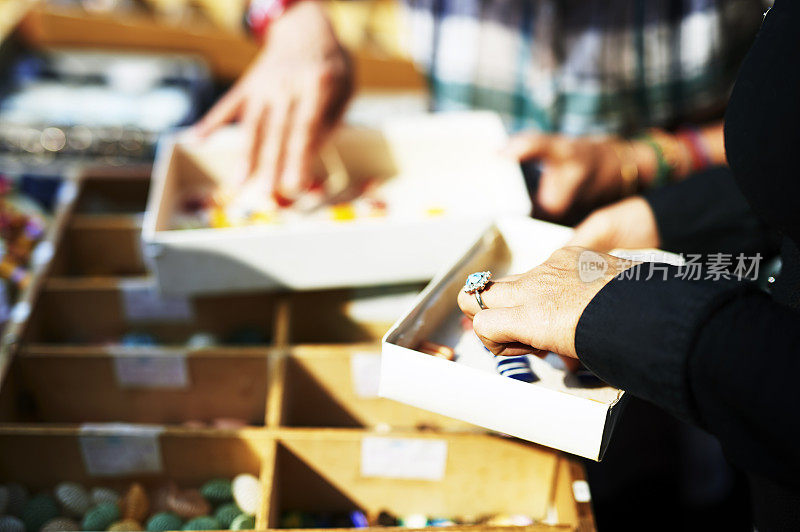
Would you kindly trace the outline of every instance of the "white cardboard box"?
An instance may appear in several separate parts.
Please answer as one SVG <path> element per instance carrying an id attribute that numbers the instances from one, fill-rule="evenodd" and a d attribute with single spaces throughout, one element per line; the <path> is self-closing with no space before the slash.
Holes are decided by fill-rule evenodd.
<path id="1" fill-rule="evenodd" d="M 554 354 L 544 360 L 529 355 L 529 362 L 540 380 L 534 383 L 526 383 L 497 374 L 494 356 L 486 350 L 472 331 L 464 331 L 460 324 L 461 315 L 456 300 L 468 274 L 478 271 L 491 270 L 495 276 L 526 271 L 541 263 L 569 240 L 571 229 L 526 218 L 502 219 L 485 232 L 459 260 L 435 278 L 419 296 L 413 307 L 396 323 L 383 339 L 379 395 L 486 428 L 598 461 L 602 458 L 624 402 L 624 392 L 609 386 L 585 388 L 565 370 Z M 455 363 L 414 350 L 424 339 L 455 347 L 457 357 Z M 646 255 L 647 259 L 676 263 L 676 256 L 654 251 Z"/>
<path id="2" fill-rule="evenodd" d="M 171 221 L 181 189 L 215 187 L 242 171 L 244 145 L 240 130 L 229 127 L 204 142 L 170 139 L 159 148 L 143 230 L 145 256 L 157 275 L 162 291 L 188 294 L 263 288 L 318 289 L 416 282 L 429 279 L 454 256 L 460 255 L 492 220 L 500 216 L 529 214 L 531 206 L 519 165 L 497 153 L 508 137 L 498 116 L 484 111 L 421 116 L 387 121 L 378 131 L 343 127 L 333 142 L 351 178 L 378 173 L 384 178 L 380 189 L 389 204 L 388 215 L 382 218 L 359 218 L 348 222 L 314 219 L 292 220 L 284 224 L 212 229 L 172 230 Z M 442 208 L 439 216 L 421 215 L 427 208 Z"/>

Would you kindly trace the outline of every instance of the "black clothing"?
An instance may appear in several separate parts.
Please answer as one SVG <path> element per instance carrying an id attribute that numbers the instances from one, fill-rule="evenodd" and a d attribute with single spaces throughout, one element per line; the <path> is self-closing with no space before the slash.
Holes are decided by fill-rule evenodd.
<path id="1" fill-rule="evenodd" d="M 750 283 L 720 280 L 681 280 L 672 266 L 665 281 L 659 274 L 647 280 L 647 264 L 635 267 L 632 273 L 646 271 L 639 279 L 616 279 L 606 285 L 590 303 L 579 320 L 575 342 L 578 357 L 601 378 L 702 427 L 718 437 L 729 459 L 749 475 L 757 530 L 800 530 L 800 387 L 795 381 L 800 372 L 800 182 L 794 166 L 796 153 L 800 153 L 800 3 L 794 0 L 777 0 L 741 69 L 726 116 L 726 151 L 735 178 L 755 214 L 784 235 L 782 274 L 770 297 Z"/>

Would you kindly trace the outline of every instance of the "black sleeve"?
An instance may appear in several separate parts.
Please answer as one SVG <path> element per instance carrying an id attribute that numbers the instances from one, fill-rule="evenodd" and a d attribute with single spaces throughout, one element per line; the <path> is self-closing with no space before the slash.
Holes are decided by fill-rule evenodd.
<path id="1" fill-rule="evenodd" d="M 654 403 L 684 420 L 700 425 L 718 437 L 730 458 L 741 467 L 787 485 L 800 486 L 800 447 L 796 444 L 800 436 L 800 386 L 795 382 L 800 371 L 800 315 L 774 302 L 749 284 L 732 281 L 687 281 L 679 277 L 677 268 L 669 267 L 666 281 L 660 274 L 647 279 L 648 265 L 639 265 L 631 271 L 639 273 L 639 278 L 615 279 L 604 287 L 586 308 L 578 323 L 575 342 L 577 355 L 587 367 L 609 383 Z"/>
<path id="2" fill-rule="evenodd" d="M 749 256 L 759 253 L 766 257 L 777 254 L 779 247 L 779 239 L 753 211 L 743 195 L 729 168 L 725 167 L 715 167 L 693 175 L 685 180 L 651 190 L 645 197 L 654 213 L 658 228 L 662 249 L 679 253 L 694 254 L 727 253 L 733 254 L 744 253 Z"/>

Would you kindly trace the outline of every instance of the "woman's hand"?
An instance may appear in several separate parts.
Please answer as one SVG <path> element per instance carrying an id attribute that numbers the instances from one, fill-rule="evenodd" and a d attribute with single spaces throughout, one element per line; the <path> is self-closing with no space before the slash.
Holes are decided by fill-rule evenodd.
<path id="1" fill-rule="evenodd" d="M 648 202 L 640 196 L 635 196 L 597 210 L 591 214 L 581 223 L 577 226 L 569 245 L 585 247 L 593 250 L 605 252 L 620 248 L 625 249 L 636 249 L 657 248 L 661 245 L 658 228 L 654 214 Z"/>
<path id="2" fill-rule="evenodd" d="M 544 263 L 524 274 L 495 280 L 480 294 L 487 310 L 481 310 L 474 295 L 461 292 L 458 297 L 459 306 L 465 314 L 473 319 L 474 331 L 486 347 L 496 355 L 543 354 L 550 351 L 571 357 L 577 357 L 575 349 L 575 333 L 578 322 L 585 308 L 594 297 L 612 278 L 635 263 L 577 247 L 566 247 L 557 251 Z"/>
<path id="3" fill-rule="evenodd" d="M 299 2 L 292 6 L 270 26 L 263 50 L 248 71 L 196 126 L 195 131 L 199 136 L 206 136 L 226 123 L 237 119 L 241 121 L 247 137 L 248 179 L 257 181 L 255 188 L 266 196 L 276 193 L 285 198 L 293 198 L 310 184 L 314 153 L 337 123 L 352 92 L 352 72 L 347 55 L 337 40 L 323 7 L 317 2 Z"/>
<path id="4" fill-rule="evenodd" d="M 584 208 L 602 204 L 635 192 L 640 182 L 645 183 L 650 180 L 656 163 L 654 152 L 646 145 L 634 142 L 627 142 L 615 137 L 570 137 L 527 132 L 513 136 L 503 153 L 522 161 L 535 159 L 542 161 L 542 169 L 537 192 L 534 202 L 536 211 L 548 219 L 560 219 L 567 215 L 573 206 Z"/>

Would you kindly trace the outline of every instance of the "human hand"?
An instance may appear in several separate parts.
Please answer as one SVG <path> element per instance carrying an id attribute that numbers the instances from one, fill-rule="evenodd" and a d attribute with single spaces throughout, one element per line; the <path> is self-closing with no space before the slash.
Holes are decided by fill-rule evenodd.
<path id="1" fill-rule="evenodd" d="M 594 296 L 615 276 L 635 263 L 577 247 L 566 247 L 555 251 L 547 261 L 526 273 L 493 281 L 480 295 L 487 309 L 481 310 L 474 295 L 459 292 L 458 303 L 463 312 L 473 319 L 473 328 L 478 337 L 493 354 L 511 356 L 530 354 L 542 355 L 551 352 L 570 357 L 577 357 L 575 349 L 575 333 L 580 316 Z"/>
<path id="2" fill-rule="evenodd" d="M 311 183 L 314 154 L 339 120 L 352 93 L 352 70 L 346 53 L 340 45 L 321 5 L 317 2 L 306 1 L 294 4 L 270 26 L 264 48 L 247 72 L 195 127 L 195 133 L 201 137 L 207 136 L 223 125 L 237 119 L 241 121 L 247 140 L 247 180 L 251 181 L 248 188 L 262 193 L 265 197 L 294 198 Z"/>
<path id="3" fill-rule="evenodd" d="M 617 248 L 632 249 L 658 248 L 660 244 L 660 238 L 656 221 L 654 214 L 648 202 L 640 196 L 634 196 L 595 211 L 576 227 L 574 234 L 568 245 L 585 247 L 593 250 L 606 252 Z"/>
<path id="4" fill-rule="evenodd" d="M 539 159 L 543 164 L 537 192 L 534 200 L 536 212 L 549 219 L 562 219 L 575 206 L 584 208 L 608 202 L 636 191 L 639 179 L 646 180 L 652 174 L 655 156 L 647 146 L 613 137 L 572 137 L 526 132 L 513 136 L 504 150 L 505 154 L 520 161 Z"/>

